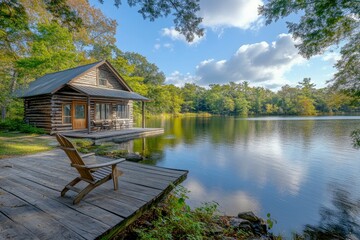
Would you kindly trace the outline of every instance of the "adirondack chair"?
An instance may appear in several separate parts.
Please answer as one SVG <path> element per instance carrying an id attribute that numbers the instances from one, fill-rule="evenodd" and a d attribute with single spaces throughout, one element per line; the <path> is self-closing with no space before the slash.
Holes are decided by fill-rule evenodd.
<path id="1" fill-rule="evenodd" d="M 76 204 L 80 202 L 82 198 L 95 188 L 111 179 L 113 180 L 114 191 L 118 189 L 118 176 L 122 175 L 121 171 L 117 169 L 116 165 L 121 162 L 126 160 L 124 159 L 119 159 L 103 163 L 86 165 L 82 159 L 90 156 L 95 154 L 93 153 L 87 154 L 81 156 L 74 146 L 67 138 L 60 134 L 56 134 L 56 138 L 60 144 L 60 148 L 64 150 L 71 162 L 71 166 L 76 168 L 81 177 L 77 177 L 70 182 L 65 187 L 61 192 L 62 198 L 69 189 L 78 193 L 78 194 L 73 201 L 73 204 Z M 83 190 L 79 189 L 74 186 L 81 181 L 89 183 Z"/>

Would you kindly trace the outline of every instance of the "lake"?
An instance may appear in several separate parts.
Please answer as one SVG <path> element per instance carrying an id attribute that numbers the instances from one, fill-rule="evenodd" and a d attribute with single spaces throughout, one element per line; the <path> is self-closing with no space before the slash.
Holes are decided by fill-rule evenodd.
<path id="1" fill-rule="evenodd" d="M 289 237 L 292 231 L 301 232 L 305 224 L 318 225 L 320 218 L 320 210 L 326 208 L 336 211 L 333 201 L 338 202 L 339 198 L 341 203 L 360 198 L 360 151 L 352 147 L 350 135 L 351 131 L 360 127 L 360 116 L 332 116 L 330 117 L 262 117 L 256 118 L 212 117 L 206 118 L 194 117 L 152 120 L 147 122 L 147 127 L 161 127 L 165 129 L 165 133 L 161 136 L 134 140 L 131 145 L 134 152 L 141 152 L 147 155 L 149 160 L 144 161 L 148 164 L 172 168 L 189 169 L 189 175 L 183 185 L 191 191 L 188 203 L 192 206 L 198 206 L 201 202 L 217 201 L 220 205 L 220 211 L 225 214 L 234 215 L 242 211 L 252 211 L 265 219 L 267 214 L 271 212 L 271 217 L 277 221 L 272 231 Z"/>

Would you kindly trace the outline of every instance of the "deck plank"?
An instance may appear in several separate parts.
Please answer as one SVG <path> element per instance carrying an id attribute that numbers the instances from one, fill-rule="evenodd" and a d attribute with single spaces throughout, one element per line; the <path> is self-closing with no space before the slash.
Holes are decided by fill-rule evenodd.
<path id="1" fill-rule="evenodd" d="M 132 128 L 128 129 L 114 130 L 102 131 L 92 132 L 88 134 L 87 131 L 79 131 L 63 132 L 62 134 L 67 137 L 76 138 L 85 138 L 90 139 L 96 143 L 94 144 L 100 143 L 106 141 L 114 141 L 112 140 L 121 141 L 126 141 L 134 139 L 147 137 L 152 136 L 160 135 L 164 133 L 164 129 L 162 128 Z"/>
<path id="2" fill-rule="evenodd" d="M 4 239 L 16 239 L 27 240 L 29 239 L 40 240 L 39 238 L 27 229 L 18 223 L 13 220 L 8 218 L 5 214 L 0 211 L 0 236 Z"/>
<path id="3" fill-rule="evenodd" d="M 77 175 L 75 169 L 71 168 L 66 155 L 60 149 L 47 152 L 11 159 L 3 159 L 0 163 L 0 239 L 93 239 L 113 235 L 116 231 L 120 231 L 133 221 L 171 189 L 172 183 L 177 183 L 186 177 L 187 171 L 167 169 L 124 161 L 117 166 L 125 173 L 119 178 L 119 189 L 114 192 L 111 180 L 91 192 L 77 205 L 71 205 L 76 193 L 70 191 L 66 193 L 65 197 L 60 197 L 60 192 L 65 185 Z"/>
<path id="4" fill-rule="evenodd" d="M 25 186 L 17 179 L 12 179 L 12 181 L 5 180 L 3 183 L 2 189 L 10 192 L 30 205 L 42 212 L 44 212 L 51 216 L 51 218 L 56 220 L 57 224 L 54 225 L 60 225 L 72 230 L 74 232 L 86 239 L 94 239 L 97 235 L 98 232 L 103 232 L 107 231 L 110 227 L 95 219 L 81 213 L 73 210 L 65 205 L 57 201 L 53 201 L 48 197 L 41 193 L 34 191 L 31 186 Z M 29 222 L 33 223 L 32 216 L 31 214 L 26 221 L 27 225 Z M 42 233 L 52 229 L 52 227 L 50 226 L 43 229 Z M 39 222 L 44 223 L 48 221 L 45 219 Z M 81 222 L 81 228 L 78 227 Z M 41 236 L 38 237 L 42 238 Z"/>

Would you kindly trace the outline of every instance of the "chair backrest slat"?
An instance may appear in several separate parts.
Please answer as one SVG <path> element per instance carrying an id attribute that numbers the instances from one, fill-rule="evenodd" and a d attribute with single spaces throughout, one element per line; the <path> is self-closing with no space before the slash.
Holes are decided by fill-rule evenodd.
<path id="1" fill-rule="evenodd" d="M 58 133 L 57 132 L 56 137 L 60 145 L 60 148 L 66 153 L 72 164 L 81 165 L 85 165 L 79 153 L 75 147 L 67 138 L 62 135 Z M 94 181 L 94 179 L 90 171 L 91 170 L 76 168 L 82 178 L 90 180 L 90 181 Z"/>

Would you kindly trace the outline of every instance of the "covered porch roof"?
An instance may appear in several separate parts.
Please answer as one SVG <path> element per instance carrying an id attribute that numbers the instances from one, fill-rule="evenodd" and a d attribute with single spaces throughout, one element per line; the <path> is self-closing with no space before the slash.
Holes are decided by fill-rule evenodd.
<path id="1" fill-rule="evenodd" d="M 119 99 L 130 100 L 140 101 L 147 102 L 151 100 L 134 92 L 132 92 L 121 90 L 105 88 L 102 88 L 89 86 L 78 84 L 68 84 L 69 87 L 73 89 L 90 97 L 102 97 Z"/>

